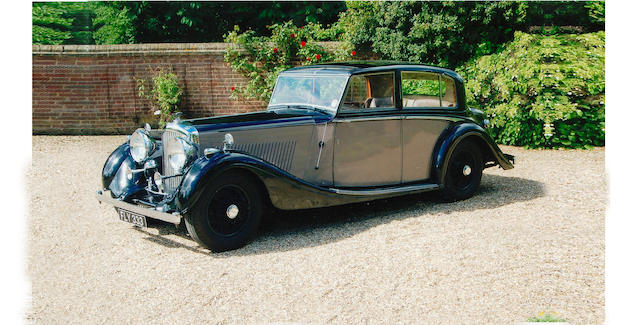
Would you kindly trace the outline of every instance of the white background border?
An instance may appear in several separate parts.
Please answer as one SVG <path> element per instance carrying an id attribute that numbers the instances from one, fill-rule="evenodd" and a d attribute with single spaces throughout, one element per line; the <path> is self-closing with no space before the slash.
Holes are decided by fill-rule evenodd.
<path id="1" fill-rule="evenodd" d="M 640 223 L 640 158 L 638 139 L 640 134 L 640 126 L 637 121 L 640 114 L 640 89 L 640 31 L 639 20 L 640 4 L 633 1 L 610 1 L 606 1 L 606 168 L 609 185 L 608 191 L 610 200 L 606 218 L 606 324 L 632 323 L 637 320 L 640 297 L 639 277 Z M 26 271 L 26 235 L 29 198 L 26 187 L 26 175 L 31 159 L 31 2 L 13 1 L 4 4 L 1 22 L 3 33 L 2 63 L 3 67 L 2 84 L 2 139 L 0 155 L 1 169 L 3 174 L 0 195 L 2 202 L 2 272 L 0 277 L 3 289 L 0 298 L 3 323 L 19 324 L 24 322 L 29 303 L 30 287 Z"/>

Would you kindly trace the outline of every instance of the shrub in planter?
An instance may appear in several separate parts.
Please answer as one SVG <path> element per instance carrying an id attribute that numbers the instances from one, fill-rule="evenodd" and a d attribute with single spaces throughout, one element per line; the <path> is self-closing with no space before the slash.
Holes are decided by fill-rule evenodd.
<path id="1" fill-rule="evenodd" d="M 457 70 L 466 80 L 467 103 L 482 109 L 490 116 L 490 133 L 499 143 L 534 148 L 585 148 L 604 145 L 605 99 L 605 75 L 604 66 L 605 32 L 548 36 L 516 32 L 514 40 L 497 53 L 473 59 Z"/>

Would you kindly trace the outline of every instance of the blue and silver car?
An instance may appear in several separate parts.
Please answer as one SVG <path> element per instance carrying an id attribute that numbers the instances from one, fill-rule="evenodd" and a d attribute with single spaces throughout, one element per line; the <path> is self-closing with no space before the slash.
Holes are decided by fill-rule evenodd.
<path id="1" fill-rule="evenodd" d="M 488 123 L 484 112 L 466 106 L 463 82 L 460 76 L 451 70 L 416 64 L 371 62 L 353 62 L 297 67 L 283 72 L 279 75 L 266 111 L 236 115 L 172 121 L 161 130 L 139 129 L 107 158 L 102 174 L 102 188 L 97 195 L 99 201 L 113 205 L 122 220 L 144 227 L 149 217 L 178 225 L 183 222 L 192 238 L 212 251 L 223 251 L 242 247 L 253 238 L 266 211 L 290 210 L 332 206 L 435 190 L 447 201 L 467 199 L 477 191 L 484 168 L 499 166 L 504 169 L 513 169 L 513 156 L 503 154 L 484 129 Z"/>

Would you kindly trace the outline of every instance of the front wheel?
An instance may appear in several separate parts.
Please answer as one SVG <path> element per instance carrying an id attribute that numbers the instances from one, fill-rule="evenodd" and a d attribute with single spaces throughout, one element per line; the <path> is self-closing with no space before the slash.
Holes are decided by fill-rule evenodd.
<path id="1" fill-rule="evenodd" d="M 482 153 L 472 142 L 464 141 L 455 147 L 447 165 L 444 184 L 444 188 L 441 192 L 441 197 L 447 201 L 454 201 L 467 199 L 473 195 L 479 187 L 482 175 L 484 164 Z"/>
<path id="2" fill-rule="evenodd" d="M 202 245 L 216 252 L 236 249 L 245 245 L 255 236 L 265 209 L 264 198 L 258 185 L 254 180 L 243 173 L 237 172 L 229 172 L 209 183 L 200 198 L 185 218 L 185 225 L 192 238 Z"/>

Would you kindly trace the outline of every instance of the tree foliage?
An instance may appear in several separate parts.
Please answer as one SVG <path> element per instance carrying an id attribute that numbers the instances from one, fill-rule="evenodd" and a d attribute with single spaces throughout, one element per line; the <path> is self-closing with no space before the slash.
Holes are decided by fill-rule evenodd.
<path id="1" fill-rule="evenodd" d="M 34 44 L 93 44 L 93 28 L 91 23 L 93 16 L 93 3 L 87 2 L 48 2 L 46 3 L 33 3 L 32 8 L 32 40 Z"/>
<path id="2" fill-rule="evenodd" d="M 534 26 L 574 25 L 578 30 L 604 30 L 604 2 L 512 2 L 508 1 L 492 2 L 411 1 L 403 2 L 347 2 L 347 9 L 342 15 L 337 25 L 343 30 L 343 40 L 353 44 L 359 52 L 371 51 L 372 56 L 383 59 L 422 62 L 452 68 L 456 67 L 471 58 L 492 53 L 501 49 L 504 43 L 512 40 L 515 31 L 525 31 Z"/>
<path id="3" fill-rule="evenodd" d="M 213 2 L 151 1 L 104 1 L 100 2 L 59 2 L 33 3 L 33 44 L 112 44 L 135 43 L 191 42 L 219 42 L 236 24 L 252 30 L 259 36 L 266 36 L 270 34 L 268 26 L 290 20 L 298 26 L 310 23 L 326 26 L 337 21 L 339 13 L 346 8 L 344 2 Z"/>
<path id="4" fill-rule="evenodd" d="M 236 25 L 252 30 L 259 36 L 270 36 L 269 26 L 291 20 L 298 27 L 312 22 L 321 28 L 326 39 L 337 40 L 342 38 L 358 47 L 359 51 L 372 50 L 383 58 L 421 59 L 431 63 L 451 66 L 463 61 L 465 57 L 489 53 L 511 39 L 515 30 L 525 30 L 531 26 L 574 25 L 582 31 L 602 30 L 604 26 L 604 2 L 593 1 L 581 2 L 546 1 L 542 2 L 453 2 L 449 1 L 369 2 L 352 1 L 294 2 L 289 1 L 267 2 L 104 1 L 100 2 L 58 2 L 34 3 L 34 44 L 100 44 L 222 41 L 225 34 Z M 456 57 L 448 58 L 446 49 L 457 48 Z M 403 46 L 412 41 L 421 42 L 410 48 Z"/>
<path id="5" fill-rule="evenodd" d="M 33 3 L 32 10 L 32 43 L 37 44 L 56 45 L 61 44 L 66 40 L 72 37 L 70 30 L 73 18 L 64 18 L 66 11 L 57 4 L 53 3 Z"/>
<path id="6" fill-rule="evenodd" d="M 349 4 L 349 8 L 341 18 L 340 23 L 345 26 L 345 40 L 355 45 L 358 50 L 372 49 L 373 54 L 383 59 L 422 62 L 453 68 L 472 56 L 492 53 L 503 43 L 511 39 L 515 28 L 523 26 L 525 19 L 527 2 L 356 2 Z"/>
<path id="7" fill-rule="evenodd" d="M 503 51 L 472 60 L 458 70 L 466 80 L 467 100 L 470 104 L 485 110 L 490 117 L 491 124 L 490 131 L 498 142 L 511 145 L 554 148 L 559 147 L 584 148 L 604 145 L 605 98 L 605 86 L 604 61 L 605 40 L 604 31 L 594 33 L 555 35 L 535 35 L 516 32 L 514 41 L 508 44 Z"/>
<path id="8" fill-rule="evenodd" d="M 345 9 L 344 2 L 127 2 L 122 4 L 128 7 L 135 16 L 134 23 L 136 27 L 136 41 L 142 43 L 167 42 L 199 42 L 222 41 L 225 34 L 232 30 L 234 25 L 253 30 L 258 36 L 266 36 L 270 34 L 268 26 L 286 21 L 292 20 L 294 24 L 299 25 L 310 23 L 328 24 L 337 21 L 338 13 Z"/>
<path id="9" fill-rule="evenodd" d="M 94 29 L 93 37 L 96 44 L 129 44 L 135 42 L 135 28 L 133 21 L 135 17 L 129 8 L 122 3 L 118 2 L 106 2 L 102 3 L 94 3 L 93 6 L 95 17 L 92 22 Z"/>

